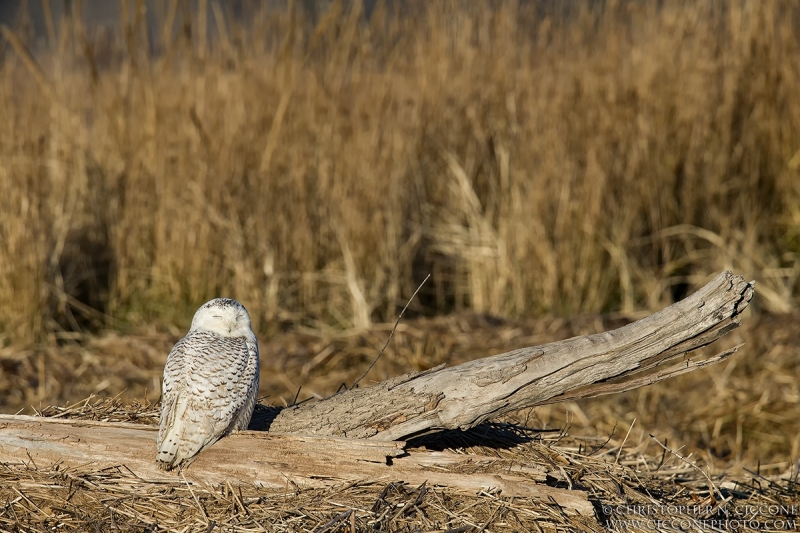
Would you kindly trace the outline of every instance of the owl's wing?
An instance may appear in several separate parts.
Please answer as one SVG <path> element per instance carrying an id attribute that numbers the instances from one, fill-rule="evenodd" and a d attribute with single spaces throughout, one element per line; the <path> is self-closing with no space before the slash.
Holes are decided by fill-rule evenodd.
<path id="1" fill-rule="evenodd" d="M 159 435 L 157 460 L 167 468 L 172 468 L 187 461 L 228 432 L 236 416 L 247 401 L 248 382 L 246 369 L 251 355 L 243 338 L 225 338 L 203 332 L 188 335 L 177 343 L 169 355 L 165 369 L 161 422 Z"/>
<path id="2" fill-rule="evenodd" d="M 186 377 L 192 365 L 195 348 L 188 336 L 179 340 L 175 345 L 168 356 L 164 371 L 162 389 L 162 402 L 159 433 L 157 443 L 157 461 L 168 469 L 177 465 L 180 461 L 178 453 L 186 427 L 182 421 L 187 404 L 185 400 L 187 393 L 180 394 L 186 387 Z"/>
<path id="3" fill-rule="evenodd" d="M 240 430 L 247 429 L 257 400 L 259 387 L 259 354 L 257 341 L 254 337 L 252 340 L 246 340 L 245 343 L 248 354 L 248 359 L 246 365 L 239 374 L 238 389 L 237 398 L 243 398 L 244 400 L 238 408 L 238 412 L 234 413 L 232 422 L 229 431 Z"/>

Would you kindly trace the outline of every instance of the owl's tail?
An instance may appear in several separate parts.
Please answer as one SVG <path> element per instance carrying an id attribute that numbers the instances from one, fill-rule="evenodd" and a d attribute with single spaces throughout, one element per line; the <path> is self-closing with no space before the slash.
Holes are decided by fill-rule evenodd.
<path id="1" fill-rule="evenodd" d="M 159 431 L 157 461 L 160 468 L 168 470 L 187 464 L 204 446 L 205 442 L 204 435 L 197 431 L 197 425 L 187 413 L 188 402 L 179 396 L 171 402 L 164 404 L 162 415 L 161 426 Z"/>

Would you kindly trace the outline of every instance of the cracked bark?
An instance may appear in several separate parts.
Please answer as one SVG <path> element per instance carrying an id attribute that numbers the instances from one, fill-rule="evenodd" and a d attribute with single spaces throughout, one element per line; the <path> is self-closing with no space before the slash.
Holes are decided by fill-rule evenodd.
<path id="1" fill-rule="evenodd" d="M 442 366 L 397 377 L 368 388 L 348 390 L 321 400 L 311 401 L 282 410 L 269 427 L 272 432 L 375 439 L 381 441 L 401 440 L 430 431 L 445 429 L 467 429 L 487 420 L 521 409 L 556 402 L 616 393 L 653 383 L 721 361 L 735 353 L 737 347 L 710 358 L 676 361 L 691 351 L 710 344 L 739 326 L 742 313 L 754 295 L 753 284 L 726 270 L 693 295 L 641 320 L 611 331 L 513 351 L 450 367 Z"/>

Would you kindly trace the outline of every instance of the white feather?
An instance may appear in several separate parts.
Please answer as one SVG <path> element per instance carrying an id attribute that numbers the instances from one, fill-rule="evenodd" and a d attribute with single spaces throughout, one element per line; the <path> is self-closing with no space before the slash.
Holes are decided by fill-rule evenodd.
<path id="1" fill-rule="evenodd" d="M 251 328 L 249 315 L 241 303 L 228 299 L 215 299 L 205 304 L 196 312 L 189 333 L 174 346 L 168 357 L 164 372 L 161 418 L 157 449 L 157 460 L 162 468 L 169 469 L 189 464 L 198 453 L 232 431 L 246 429 L 254 408 L 258 391 L 259 359 L 257 340 Z"/>

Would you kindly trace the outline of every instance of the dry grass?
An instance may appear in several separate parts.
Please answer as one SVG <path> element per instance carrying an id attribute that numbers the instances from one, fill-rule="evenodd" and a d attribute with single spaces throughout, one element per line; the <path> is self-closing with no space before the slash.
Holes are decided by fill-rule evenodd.
<path id="1" fill-rule="evenodd" d="M 721 4 L 610 2 L 603 10 L 589 2 L 549 10 L 537 4 L 379 3 L 367 17 L 361 2 L 333 2 L 315 23 L 303 9 L 257 10 L 237 19 L 213 1 L 207 18 L 188 14 L 171 0 L 145 18 L 138 2 L 121 2 L 128 12 L 114 32 L 89 28 L 73 17 L 55 21 L 53 35 L 35 45 L 23 24 L 5 35 L 0 65 L 0 265 L 0 334 L 6 343 L 29 343 L 89 328 L 149 323 L 186 325 L 196 306 L 223 293 L 246 303 L 260 332 L 275 332 L 281 323 L 350 328 L 388 320 L 425 274 L 434 273 L 415 310 L 429 312 L 469 310 L 507 316 L 659 308 L 725 267 L 758 281 L 758 306 L 784 312 L 796 304 L 800 266 L 800 63 L 800 6 L 778 1 Z"/>
<path id="2" fill-rule="evenodd" d="M 0 464 L 0 531 L 90 530 L 107 531 L 301 531 L 353 533 L 357 531 L 467 533 L 490 531 L 575 531 L 580 532 L 678 530 L 670 521 L 678 521 L 684 531 L 744 531 L 759 529 L 759 524 L 776 531 L 797 531 L 800 493 L 795 472 L 781 478 L 752 473 L 737 476 L 717 475 L 707 479 L 690 465 L 667 453 L 644 454 L 642 449 L 629 446 L 619 439 L 573 439 L 560 434 L 537 434 L 506 426 L 481 426 L 467 433 L 447 432 L 410 445 L 452 449 L 460 453 L 496 457 L 496 461 L 480 466 L 480 472 L 501 473 L 512 464 L 538 464 L 548 469 L 547 485 L 585 491 L 596 507 L 596 516 L 580 516 L 549 501 L 509 497 L 488 488 L 473 495 L 427 484 L 411 486 L 398 480 L 389 483 L 367 480 L 319 490 L 293 486 L 284 491 L 229 484 L 209 486 L 182 481 L 155 483 L 132 475 L 124 466 L 99 470 L 91 468 L 65 468 L 61 465 Z M 42 415 L 98 420 L 155 421 L 155 411 L 147 404 L 103 400 L 83 402 L 71 410 L 47 408 Z M 653 527 L 652 520 L 665 520 L 665 526 Z M 472 465 L 462 474 L 469 475 L 476 467 Z"/>

